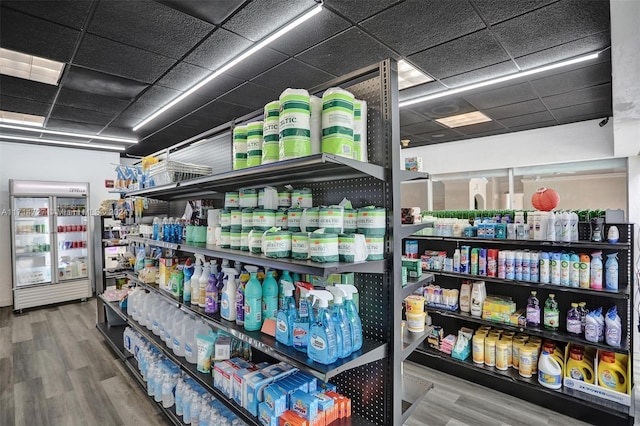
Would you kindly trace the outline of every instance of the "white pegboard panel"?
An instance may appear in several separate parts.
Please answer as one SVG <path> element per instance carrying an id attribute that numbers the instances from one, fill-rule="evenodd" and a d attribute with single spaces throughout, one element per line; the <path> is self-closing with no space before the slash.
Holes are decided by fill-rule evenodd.
<path id="1" fill-rule="evenodd" d="M 386 425 L 391 423 L 384 417 L 389 414 L 384 407 L 389 405 L 382 403 L 385 399 L 385 387 L 391 380 L 388 373 L 388 363 L 383 360 L 363 365 L 357 368 L 351 369 L 332 378 L 330 381 L 338 387 L 338 392 L 346 396 L 352 400 L 352 411 L 358 415 L 367 419 L 371 422 L 378 425 Z"/>
<path id="2" fill-rule="evenodd" d="M 204 141 L 199 141 L 185 148 L 169 153 L 170 160 L 189 163 L 211 167 L 214 174 L 226 172 L 232 170 L 232 157 L 231 132 L 223 132 Z"/>

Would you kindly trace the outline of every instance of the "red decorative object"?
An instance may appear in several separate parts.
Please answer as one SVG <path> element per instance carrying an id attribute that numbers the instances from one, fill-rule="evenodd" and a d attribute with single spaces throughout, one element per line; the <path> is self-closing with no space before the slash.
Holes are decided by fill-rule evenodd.
<path id="1" fill-rule="evenodd" d="M 549 188 L 541 187 L 536 190 L 536 192 L 532 195 L 531 202 L 534 208 L 541 211 L 550 211 L 557 207 L 560 201 L 560 197 L 556 191 Z"/>

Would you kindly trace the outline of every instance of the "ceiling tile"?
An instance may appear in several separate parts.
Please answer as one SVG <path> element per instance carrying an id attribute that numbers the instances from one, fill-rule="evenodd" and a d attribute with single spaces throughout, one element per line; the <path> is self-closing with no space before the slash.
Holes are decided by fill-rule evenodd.
<path id="1" fill-rule="evenodd" d="M 564 0 L 493 26 L 492 30 L 513 58 L 536 52 L 607 30 L 610 24 L 609 17 L 609 1 Z"/>
<path id="2" fill-rule="evenodd" d="M 595 112 L 584 115 L 569 115 L 565 118 L 561 119 L 557 119 L 560 124 L 565 124 L 583 121 L 591 120 L 602 119 L 606 117 L 610 117 L 610 113 L 604 112 Z"/>
<path id="3" fill-rule="evenodd" d="M 277 50 L 292 56 L 297 54 L 332 36 L 349 27 L 350 23 L 337 15 L 324 8 L 322 12 L 315 16 L 299 27 L 294 29 L 269 45 L 270 47 Z"/>
<path id="4" fill-rule="evenodd" d="M 604 84 L 611 81 L 611 63 L 605 62 L 573 70 L 534 80 L 531 80 L 531 84 L 539 96 L 544 97 L 575 90 L 599 84 Z"/>
<path id="5" fill-rule="evenodd" d="M 504 130 L 505 128 L 500 123 L 493 121 L 489 122 L 481 123 L 465 126 L 460 127 L 456 127 L 456 131 L 469 135 L 483 134 L 487 134 L 491 132 Z"/>
<path id="6" fill-rule="evenodd" d="M 211 71 L 185 62 L 180 62 L 158 81 L 158 85 L 181 91 L 185 91 L 203 79 L 211 73 Z"/>
<path id="7" fill-rule="evenodd" d="M 164 87 L 156 85 L 152 86 L 137 99 L 136 103 L 140 103 L 157 106 L 163 106 L 171 101 L 175 98 L 179 96 L 182 92 Z"/>
<path id="8" fill-rule="evenodd" d="M 269 48 L 264 48 L 245 59 L 240 63 L 226 72 L 226 74 L 245 80 L 248 80 L 282 62 L 289 58 L 288 56 Z"/>
<path id="9" fill-rule="evenodd" d="M 219 76 L 201 88 L 197 91 L 197 95 L 207 99 L 212 100 L 227 92 L 244 83 L 244 80 L 224 74 Z"/>
<path id="10" fill-rule="evenodd" d="M 298 0 L 293 2 L 289 0 L 254 0 L 239 11 L 223 25 L 223 27 L 250 40 L 255 41 L 260 40 L 312 8 L 318 4 L 313 0 Z"/>
<path id="11" fill-rule="evenodd" d="M 147 116 L 154 112 L 153 106 L 148 106 L 140 104 L 136 107 L 134 104 L 135 109 L 132 114 L 127 113 L 129 110 L 125 113 L 119 115 L 109 126 L 113 126 L 131 129 Z M 148 112 L 143 112 L 142 109 L 143 105 L 146 107 Z"/>
<path id="12" fill-rule="evenodd" d="M 165 0 L 158 0 L 158 2 L 210 23 L 215 24 L 220 24 L 239 8 L 246 0 L 226 0 L 204 1 Z"/>
<path id="13" fill-rule="evenodd" d="M 486 27 L 481 19 L 469 3 L 457 0 L 439 0 L 436 7 L 426 8 L 424 3 L 420 1 L 408 1 L 392 7 L 362 23 L 363 27 L 394 49 L 404 55 L 409 55 L 476 31 Z"/>
<path id="14" fill-rule="evenodd" d="M 529 114 L 546 110 L 545 106 L 538 98 L 530 100 L 489 109 L 484 109 L 481 111 L 493 119 L 500 120 L 506 118 Z"/>
<path id="15" fill-rule="evenodd" d="M 411 109 L 407 107 L 400 109 L 400 122 L 401 128 L 414 124 L 423 122 L 427 120 L 424 116 L 411 110 Z"/>
<path id="16" fill-rule="evenodd" d="M 502 127 L 494 129 L 483 132 L 471 132 L 471 131 L 467 134 L 472 138 L 478 138 L 498 135 L 503 134 L 509 133 L 513 132 L 509 129 Z"/>
<path id="17" fill-rule="evenodd" d="M 551 120 L 547 121 L 528 124 L 520 126 L 511 126 L 509 129 L 512 131 L 521 131 L 534 129 L 548 127 L 558 125 L 558 122 L 555 120 Z"/>
<path id="18" fill-rule="evenodd" d="M 555 118 L 547 111 L 542 111 L 536 113 L 514 117 L 507 118 L 499 120 L 501 124 L 509 128 L 543 122 L 550 121 Z"/>
<path id="19" fill-rule="evenodd" d="M 401 139 L 404 139 L 409 138 L 409 139 L 414 136 L 412 133 L 404 131 L 401 127 L 400 132 Z"/>
<path id="20" fill-rule="evenodd" d="M 306 51 L 297 56 L 297 59 L 335 75 L 343 75 L 363 67 L 374 64 L 378 61 L 391 57 L 398 57 L 394 53 L 383 46 L 360 30 L 353 28 Z"/>
<path id="21" fill-rule="evenodd" d="M 65 106 L 56 104 L 51 114 L 51 118 L 57 118 L 65 120 L 101 125 L 105 125 L 111 121 L 115 116 L 115 114 L 104 114 L 99 112 Z"/>
<path id="22" fill-rule="evenodd" d="M 279 97 L 280 93 L 272 89 L 249 82 L 238 87 L 225 95 L 221 96 L 219 100 L 226 102 L 245 106 L 253 110 L 263 108 L 265 104 Z"/>
<path id="23" fill-rule="evenodd" d="M 515 62 L 524 70 L 541 66 L 556 62 L 606 49 L 611 43 L 609 30 L 582 38 L 531 54 L 515 58 Z M 606 59 L 608 55 L 602 54 L 597 60 L 601 60 L 601 57 Z"/>
<path id="24" fill-rule="evenodd" d="M 63 25 L 77 29 L 81 29 L 88 13 L 91 3 L 85 0 L 55 1 L 23 1 L 3 0 L 2 5 L 25 13 Z"/>
<path id="25" fill-rule="evenodd" d="M 150 0 L 122 1 L 111 0 L 99 2 L 92 20 L 88 28 L 88 32 L 119 42 L 174 58 L 180 58 L 192 48 L 204 37 L 215 28 L 215 26 L 169 7 Z"/>
<path id="26" fill-rule="evenodd" d="M 72 65 L 67 68 L 62 87 L 75 90 L 128 100 L 132 100 L 143 90 L 148 87 L 148 85 L 137 81 Z"/>
<path id="27" fill-rule="evenodd" d="M 174 125 L 160 131 L 142 140 L 138 143 L 127 148 L 126 152 L 132 155 L 143 155 L 160 150 L 196 135 L 200 133 L 198 130 L 186 126 Z"/>
<path id="28" fill-rule="evenodd" d="M 90 133 L 97 134 L 103 129 L 104 125 L 93 124 L 82 122 L 65 120 L 51 117 L 47 122 L 47 129 L 54 130 L 66 131 L 82 133 Z"/>
<path id="29" fill-rule="evenodd" d="M 123 128 L 110 125 L 101 131 L 99 135 L 105 136 L 109 136 L 125 138 L 130 138 L 137 139 L 138 136 L 129 128 Z"/>
<path id="30" fill-rule="evenodd" d="M 210 112 L 212 116 L 218 119 L 223 123 L 235 119 L 252 112 L 256 110 L 256 108 L 252 108 L 240 105 L 230 103 L 218 100 L 216 100 L 203 108 L 203 111 L 206 107 L 206 112 Z"/>
<path id="31" fill-rule="evenodd" d="M 401 118 L 401 129 L 404 131 L 414 135 L 421 135 L 421 134 L 437 132 L 442 130 L 446 130 L 447 128 L 434 121 L 428 119 L 424 119 L 420 122 L 412 124 L 404 125 Z"/>
<path id="32" fill-rule="evenodd" d="M 472 1 L 486 21 L 491 25 L 495 24 L 502 21 L 507 20 L 531 11 L 550 4 L 559 0 L 472 0 Z"/>
<path id="33" fill-rule="evenodd" d="M 469 94 L 464 94 L 463 97 L 469 102 L 481 109 L 486 109 L 528 100 L 537 99 L 537 96 L 532 89 L 528 82 L 526 82 L 499 88 L 486 90 L 477 93 Z"/>
<path id="34" fill-rule="evenodd" d="M 121 112 L 129 105 L 129 101 L 97 94 L 89 94 L 85 92 L 62 88 L 56 102 L 57 105 L 62 105 L 94 111 L 102 112 L 110 114 L 115 114 Z"/>
<path id="35" fill-rule="evenodd" d="M 4 95 L 32 100 L 47 103 L 52 102 L 57 91 L 57 87 L 43 83 L 33 81 L 5 75 L 0 75 L 0 92 Z"/>
<path id="36" fill-rule="evenodd" d="M 517 68 L 511 60 L 464 73 L 448 78 L 442 80 L 442 83 L 452 88 L 463 86 L 500 77 L 518 72 Z"/>
<path id="37" fill-rule="evenodd" d="M 50 103 L 43 103 L 23 98 L 7 96 L 3 93 L 0 97 L 0 110 L 36 115 L 42 116 L 46 117 L 51 105 Z"/>
<path id="38" fill-rule="evenodd" d="M 183 61 L 206 68 L 213 71 L 228 62 L 248 48 L 252 43 L 248 40 L 239 36 L 221 28 L 218 29 L 206 39 L 191 53 Z"/>
<path id="39" fill-rule="evenodd" d="M 175 63 L 173 59 L 90 34 L 86 34 L 77 53 L 74 63 L 95 70 L 137 80 L 142 82 L 151 83 L 155 81 Z"/>
<path id="40" fill-rule="evenodd" d="M 460 97 L 448 98 L 438 99 L 420 104 L 414 105 L 412 109 L 417 112 L 425 115 L 433 119 L 446 117 L 476 111 L 477 109 L 462 98 Z"/>
<path id="41" fill-rule="evenodd" d="M 333 9 L 355 22 L 358 22 L 375 14 L 399 2 L 401 0 L 325 0 L 325 3 L 328 7 Z"/>
<path id="42" fill-rule="evenodd" d="M 448 88 L 436 80 L 428 83 L 417 86 L 411 87 L 400 91 L 399 96 L 400 101 L 414 98 L 442 91 Z"/>
<path id="43" fill-rule="evenodd" d="M 74 47 L 80 33 L 79 31 L 20 13 L 3 7 L 0 15 L 0 43 L 1 47 L 66 63 L 70 60 L 73 53 Z"/>
<path id="44" fill-rule="evenodd" d="M 603 84 L 601 85 L 595 86 L 543 98 L 543 100 L 549 109 L 555 109 L 597 101 L 606 100 L 611 100 L 612 94 L 611 84 Z"/>
<path id="45" fill-rule="evenodd" d="M 416 136 L 416 140 L 428 140 L 437 143 L 447 142 L 457 140 L 463 139 L 467 139 L 469 137 L 451 129 L 445 129 L 439 130 L 435 132 L 421 134 Z"/>
<path id="46" fill-rule="evenodd" d="M 598 115 L 602 117 L 611 116 L 612 107 L 610 98 L 605 100 L 601 100 L 594 102 L 571 106 L 552 110 L 552 112 L 559 122 L 567 122 L 577 117 L 589 115 Z"/>
<path id="47" fill-rule="evenodd" d="M 317 69 L 295 59 L 291 59 L 254 78 L 251 82 L 273 89 L 279 93 L 289 87 L 294 88 L 302 88 L 309 89 L 315 86 L 329 81 L 336 76 Z"/>
<path id="48" fill-rule="evenodd" d="M 413 63 L 435 78 L 442 79 L 467 72 L 475 69 L 482 68 L 509 60 L 509 57 L 488 30 L 482 30 L 439 45 L 408 57 Z"/>

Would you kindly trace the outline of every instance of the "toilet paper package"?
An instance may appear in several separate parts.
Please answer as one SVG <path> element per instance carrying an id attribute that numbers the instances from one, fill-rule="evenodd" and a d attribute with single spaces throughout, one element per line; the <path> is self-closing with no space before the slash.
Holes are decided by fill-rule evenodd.
<path id="1" fill-rule="evenodd" d="M 341 234 L 339 237 L 339 261 L 353 263 L 367 260 L 368 253 L 366 240 L 364 235 L 360 234 Z"/>
<path id="2" fill-rule="evenodd" d="M 285 160 L 311 155 L 311 146 L 310 99 L 308 91 L 301 89 L 290 89 L 290 88 L 281 93 L 279 100 L 280 104 L 279 125 L 279 160 Z"/>
<path id="3" fill-rule="evenodd" d="M 350 158 L 353 158 L 354 130 L 354 96 L 349 92 L 340 88 L 330 88 L 323 94 L 322 103 L 322 152 Z"/>

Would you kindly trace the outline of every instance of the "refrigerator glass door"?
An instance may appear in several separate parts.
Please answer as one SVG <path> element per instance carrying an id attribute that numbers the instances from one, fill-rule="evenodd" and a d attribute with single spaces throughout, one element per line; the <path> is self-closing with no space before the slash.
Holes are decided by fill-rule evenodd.
<path id="1" fill-rule="evenodd" d="M 81 278 L 86 278 L 88 275 L 88 225 L 87 214 L 88 210 L 86 198 L 70 198 L 56 197 L 56 205 L 55 226 L 57 246 L 57 261 L 58 281 L 71 280 Z"/>
<path id="2" fill-rule="evenodd" d="M 15 286 L 19 287 L 52 282 L 51 253 L 52 243 L 49 214 L 51 210 L 49 197 L 13 197 L 13 239 L 15 263 L 14 267 L 15 275 Z"/>

